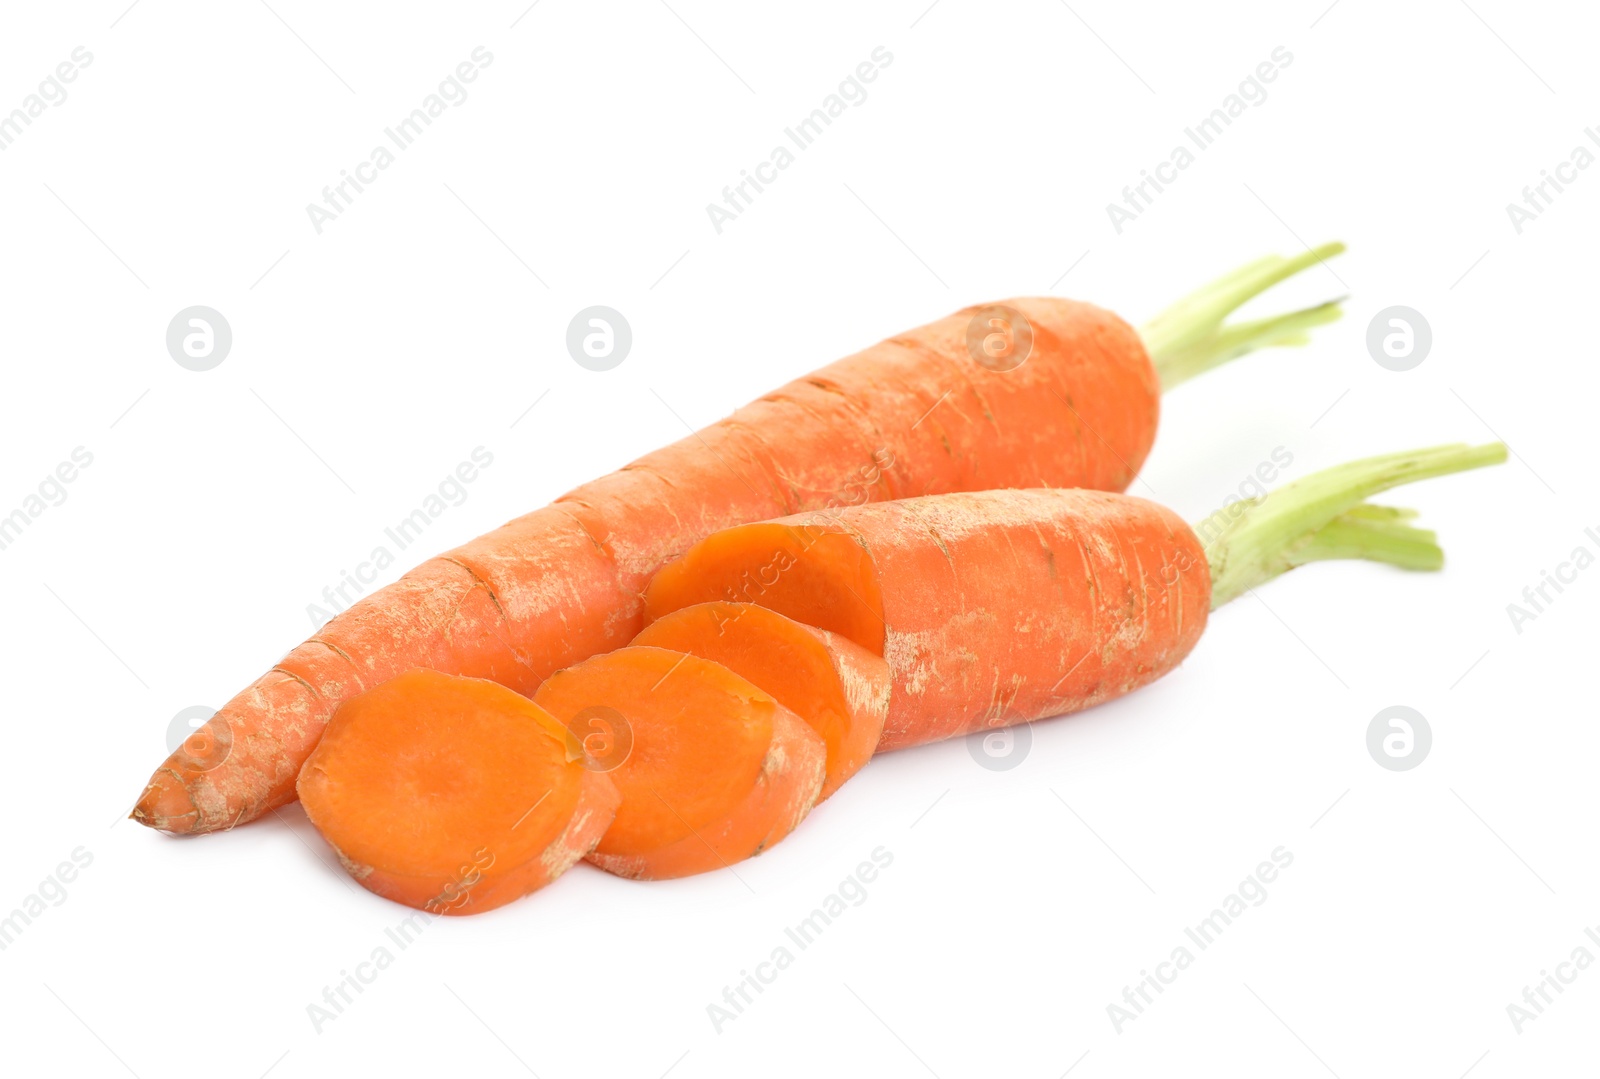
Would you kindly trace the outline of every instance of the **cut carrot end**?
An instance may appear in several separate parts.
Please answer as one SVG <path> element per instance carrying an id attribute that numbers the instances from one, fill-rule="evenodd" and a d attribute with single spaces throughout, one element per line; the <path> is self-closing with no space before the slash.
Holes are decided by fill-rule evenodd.
<path id="1" fill-rule="evenodd" d="M 822 738 L 827 752 L 826 773 L 819 801 L 826 799 L 870 760 L 881 737 L 889 706 L 890 669 L 882 658 L 841 635 L 806 625 L 757 604 L 716 601 L 680 608 L 653 621 L 634 639 L 634 645 L 662 647 L 718 662 L 759 687 L 798 716 Z"/>
<path id="2" fill-rule="evenodd" d="M 606 775 L 588 769 L 571 753 L 573 738 L 555 718 L 516 692 L 488 681 L 417 668 L 344 702 L 302 770 L 296 787 L 307 814 L 358 883 L 384 897 L 437 914 L 470 914 L 488 911 L 546 885 L 592 849 L 613 817 L 620 796 Z"/>
<path id="3" fill-rule="evenodd" d="M 661 569 L 645 592 L 646 623 L 685 606 L 712 601 L 750 602 L 781 613 L 796 621 L 841 635 L 878 655 L 883 655 L 885 632 L 881 594 L 871 558 L 860 541 L 846 530 L 826 524 L 792 524 L 767 522 L 725 529 L 694 545 L 686 554 Z"/>
<path id="4" fill-rule="evenodd" d="M 689 654 L 656 647 L 630 646 L 590 659 L 550 676 L 534 700 L 569 726 L 601 708 L 621 722 L 630 748 L 607 772 L 622 797 L 614 820 L 588 859 L 609 872 L 637 879 L 666 879 L 719 869 L 757 854 L 785 837 L 815 804 L 824 780 L 826 749 L 820 736 L 774 698 L 721 664 Z"/>

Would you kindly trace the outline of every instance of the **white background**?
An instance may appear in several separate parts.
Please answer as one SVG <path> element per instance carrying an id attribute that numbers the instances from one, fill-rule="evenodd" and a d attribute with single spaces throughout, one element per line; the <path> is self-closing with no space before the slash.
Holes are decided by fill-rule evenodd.
<path id="1" fill-rule="evenodd" d="M 1448 0 L 1146 4 L 1045 0 L 747 5 L 696 0 L 470 5 L 114 2 L 5 7 L 0 35 L 0 111 L 14 108 L 79 44 L 94 61 L 0 157 L 4 387 L 0 514 L 15 508 L 79 445 L 94 461 L 0 558 L 8 719 L 0 914 L 23 902 L 78 847 L 94 861 L 0 956 L 0 1058 L 10 1074 L 307 1076 L 345 1074 L 1118 1076 L 1170 1074 L 1508 1076 L 1592 1070 L 1600 971 L 1590 968 L 1519 1034 L 1506 1008 L 1600 927 L 1593 652 L 1600 570 L 1588 569 L 1518 634 L 1505 609 L 1600 527 L 1589 432 L 1599 382 L 1592 332 L 1600 169 L 1588 170 L 1519 235 L 1505 212 L 1597 124 L 1593 15 L 1578 4 Z M 1271 295 L 1262 312 L 1349 294 L 1349 315 L 1306 350 L 1257 355 L 1172 394 L 1138 492 L 1199 518 L 1281 445 L 1294 456 L 1285 480 L 1366 453 L 1451 441 L 1508 440 L 1510 464 L 1390 494 L 1440 531 L 1450 565 L 1431 577 L 1353 563 L 1306 568 L 1223 611 L 1180 671 L 1125 701 L 1034 727 L 1029 757 L 1009 772 L 982 769 L 960 740 L 880 759 L 775 850 L 730 872 L 642 886 L 581 866 L 543 893 L 483 917 L 437 921 L 319 1034 L 306 1011 L 409 913 L 350 884 L 297 808 L 223 836 L 176 841 L 122 821 L 183 707 L 219 705 L 312 630 L 306 610 L 480 444 L 495 461 L 386 577 L 542 503 L 820 364 L 970 303 L 1045 292 L 1091 299 L 1139 322 L 1192 286 L 1253 257 L 1338 237 L 1352 252 Z M 894 56 L 869 92 L 719 236 L 704 209 L 880 44 Z M 319 236 L 304 211 L 480 44 L 495 58 L 454 107 Z M 1280 45 L 1294 56 L 1269 91 L 1119 236 L 1104 210 Z M 894 861 L 845 915 L 719 1034 L 706 1010 L 879 845 Z M 1254 906 L 1120 1034 L 1106 1011 L 1280 844 L 1295 859 Z M 592 303 L 618 308 L 633 326 L 633 352 L 609 373 L 584 371 L 565 352 L 566 323 Z M 1421 367 L 1393 374 L 1366 354 L 1366 322 L 1394 303 L 1422 311 L 1435 339 Z M 167 322 L 195 303 L 224 313 L 235 344 L 215 371 L 184 371 L 165 351 Z M 1365 748 L 1369 720 L 1396 703 L 1428 717 L 1434 748 L 1415 771 L 1380 769 Z"/>

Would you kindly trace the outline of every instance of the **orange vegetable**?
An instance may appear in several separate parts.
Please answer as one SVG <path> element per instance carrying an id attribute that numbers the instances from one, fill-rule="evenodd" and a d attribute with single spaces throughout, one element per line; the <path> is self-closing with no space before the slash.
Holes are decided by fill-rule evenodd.
<path id="1" fill-rule="evenodd" d="M 1505 460 L 1503 445 L 1411 451 L 1338 466 L 1212 516 L 1224 518 L 1205 542 L 1171 511 L 1140 498 L 1082 490 L 1009 490 L 944 495 L 802 515 L 732 528 L 712 535 L 660 571 L 646 593 L 646 618 L 669 620 L 679 608 L 732 596 L 839 633 L 887 659 L 893 687 L 880 749 L 891 749 L 1073 711 L 1126 693 L 1172 670 L 1201 638 L 1210 609 L 1295 566 L 1323 558 L 1363 558 L 1421 570 L 1443 565 L 1433 534 L 1408 525 L 1409 512 L 1364 504 L 1365 497 L 1398 484 Z"/>
<path id="2" fill-rule="evenodd" d="M 1301 343 L 1308 328 L 1338 315 L 1333 303 L 1273 319 L 1224 326 L 1223 319 L 1249 297 L 1340 248 L 1335 244 L 1297 258 L 1260 261 L 1181 301 L 1141 333 L 1113 314 L 1084 303 L 1052 298 L 1016 299 L 1005 308 L 970 308 L 867 349 L 771 393 L 714 425 L 421 566 L 340 614 L 232 700 L 153 774 L 131 816 L 150 826 L 180 835 L 230 828 L 294 799 L 296 777 L 339 703 L 416 666 L 487 679 L 529 694 L 554 670 L 625 644 L 643 627 L 640 593 L 657 568 L 718 528 L 810 510 L 940 492 L 1040 485 L 1121 490 L 1142 463 L 1154 438 L 1160 390 L 1258 346 Z"/>
<path id="3" fill-rule="evenodd" d="M 548 884 L 592 848 L 613 819 L 620 795 L 605 774 L 587 769 L 576 740 L 559 722 L 528 699 L 494 683 L 418 669 L 410 671 L 342 703 L 299 777 L 298 790 L 306 813 L 358 883 L 381 896 L 438 914 L 470 914 L 488 911 Z"/>
<path id="4" fill-rule="evenodd" d="M 709 602 L 681 608 L 647 625 L 632 643 L 667 648 L 716 661 L 767 692 L 811 726 L 823 740 L 827 751 L 826 775 L 819 801 L 827 798 L 870 759 L 881 737 L 889 702 L 889 672 L 884 660 L 845 637 L 792 620 L 764 607 L 749 603 Z"/>
<path id="5" fill-rule="evenodd" d="M 647 619 L 736 590 L 742 598 L 844 636 L 888 660 L 892 682 L 889 712 L 880 747 L 890 749 L 1074 710 L 1143 685 L 1174 667 L 1198 640 L 1206 622 L 1209 594 L 1204 550 L 1190 529 L 1174 513 L 1144 499 L 1088 491 L 1008 490 L 913 499 L 737 527 L 715 534 L 660 571 L 646 594 Z M 761 566 L 777 566 L 771 587 L 760 587 Z"/>
<path id="6" fill-rule="evenodd" d="M 615 738 L 612 759 L 601 759 L 622 798 L 614 820 L 588 859 L 609 872 L 637 879 L 666 879 L 717 869 L 761 852 L 786 836 L 816 803 L 824 778 L 826 749 L 820 736 L 769 695 L 720 664 L 685 653 L 643 646 L 622 648 L 553 674 L 535 696 L 535 702 L 574 730 L 584 729 L 595 712 L 602 713 Z"/>

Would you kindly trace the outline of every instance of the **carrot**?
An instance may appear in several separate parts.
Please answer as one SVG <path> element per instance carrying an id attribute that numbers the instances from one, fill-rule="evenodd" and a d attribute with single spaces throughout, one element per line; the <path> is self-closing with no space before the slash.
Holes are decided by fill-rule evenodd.
<path id="1" fill-rule="evenodd" d="M 1327 558 L 1362 558 L 1414 569 L 1439 569 L 1443 558 L 1432 534 L 1408 525 L 1409 512 L 1365 504 L 1366 497 L 1394 485 L 1505 460 L 1503 444 L 1481 447 L 1450 446 L 1379 457 L 1338 466 L 1212 516 L 1198 534 L 1171 511 L 1140 498 L 1081 490 L 1010 490 L 942 495 L 800 515 L 716 532 L 660 571 L 646 594 L 646 618 L 670 618 L 675 610 L 714 599 L 739 598 L 837 633 L 886 658 L 893 683 L 880 751 L 1078 710 L 1131 691 L 1167 673 L 1189 653 L 1205 629 L 1209 610 L 1296 566 Z"/>
<path id="2" fill-rule="evenodd" d="M 1043 485 L 1122 490 L 1142 463 L 1154 438 L 1160 391 L 1254 348 L 1301 343 L 1308 329 L 1339 316 L 1337 302 L 1259 321 L 1224 325 L 1232 310 L 1276 282 L 1343 249 L 1332 244 L 1296 258 L 1261 260 L 1184 299 L 1140 332 L 1106 310 L 1064 299 L 1035 298 L 961 311 L 833 364 L 737 411 L 732 416 L 421 566 L 340 614 L 217 712 L 202 735 L 174 753 L 151 777 L 131 816 L 173 834 L 233 828 L 295 798 L 295 778 L 339 703 L 416 666 L 483 678 L 529 694 L 554 670 L 627 643 L 642 627 L 641 591 L 659 566 L 722 527 L 826 507 L 952 491 Z"/>
<path id="3" fill-rule="evenodd" d="M 481 914 L 544 886 L 592 849 L 612 820 L 620 797 L 607 775 L 587 768 L 577 741 L 560 722 L 530 700 L 494 683 L 418 668 L 341 703 L 300 775 L 297 788 L 306 813 L 358 883 L 381 896 L 438 914 Z"/>
<path id="4" fill-rule="evenodd" d="M 845 637 L 795 621 L 766 608 L 749 603 L 711 602 L 684 607 L 648 624 L 632 643 L 671 649 L 719 662 L 764 690 L 806 722 L 823 739 L 827 754 L 825 779 L 818 801 L 825 800 L 870 759 L 881 737 L 889 702 L 889 671 L 883 660 Z"/>
<path id="5" fill-rule="evenodd" d="M 632 646 L 592 658 L 552 675 L 535 696 L 534 701 L 571 728 L 583 726 L 586 716 L 603 709 L 632 745 L 620 760 L 604 761 L 622 799 L 614 820 L 588 859 L 609 872 L 637 879 L 667 879 L 716 869 L 759 853 L 787 835 L 815 804 L 824 780 L 826 749 L 821 737 L 773 698 L 718 662 L 658 647 Z"/>

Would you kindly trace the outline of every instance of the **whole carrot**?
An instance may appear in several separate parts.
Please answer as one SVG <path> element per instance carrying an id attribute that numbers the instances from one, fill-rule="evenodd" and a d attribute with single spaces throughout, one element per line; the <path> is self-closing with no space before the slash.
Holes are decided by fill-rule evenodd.
<path id="1" fill-rule="evenodd" d="M 1370 505 L 1365 498 L 1399 484 L 1505 461 L 1503 444 L 1448 446 L 1382 456 L 1337 466 L 1225 511 L 1193 530 L 1171 511 L 1141 498 L 1083 490 L 1007 490 L 942 495 L 793 516 L 717 532 L 662 569 L 646 593 L 646 616 L 651 619 L 715 599 L 751 602 L 843 636 L 886 659 L 891 681 L 890 704 L 879 751 L 1070 712 L 1128 693 L 1173 669 L 1201 638 L 1209 611 L 1282 572 L 1311 561 L 1342 558 L 1375 560 L 1422 571 L 1440 568 L 1443 556 L 1433 534 L 1410 525 L 1411 512 Z"/>
<path id="2" fill-rule="evenodd" d="M 969 309 L 886 341 L 790 384 L 703 430 L 411 571 L 339 615 L 230 701 L 154 773 L 131 815 L 144 824 L 180 835 L 234 827 L 294 799 L 296 777 L 339 703 L 414 667 L 487 679 L 530 695 L 552 671 L 627 643 L 642 626 L 642 590 L 656 569 L 717 529 L 825 507 L 949 492 L 1038 485 L 1123 490 L 1142 463 L 1153 441 L 1161 391 L 1254 348 L 1302 343 L 1309 328 L 1339 317 L 1337 302 L 1263 320 L 1224 325 L 1230 312 L 1273 284 L 1343 249 L 1335 243 L 1292 259 L 1262 259 L 1179 302 L 1140 332 L 1110 312 L 1066 299 L 1034 298 Z"/>

